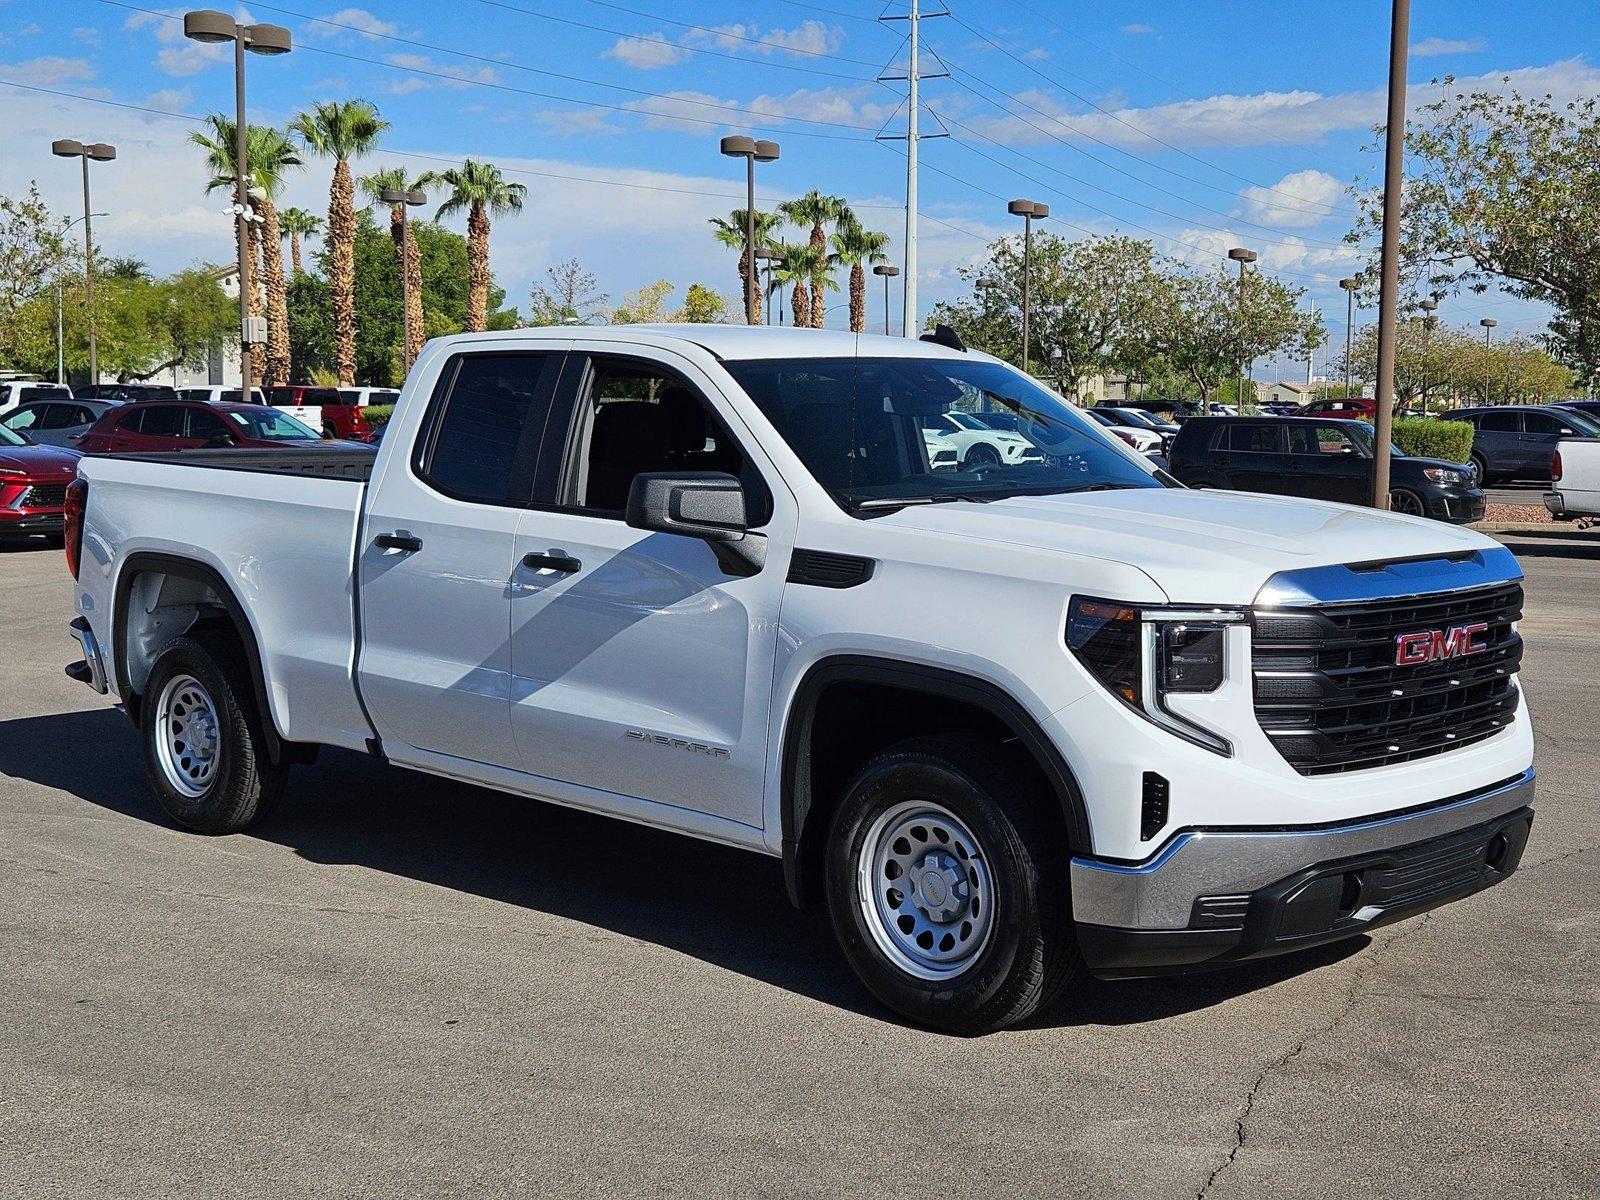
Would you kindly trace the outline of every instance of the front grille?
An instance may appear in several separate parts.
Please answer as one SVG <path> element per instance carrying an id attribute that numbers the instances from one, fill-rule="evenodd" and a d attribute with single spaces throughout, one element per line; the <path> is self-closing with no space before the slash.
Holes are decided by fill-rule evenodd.
<path id="1" fill-rule="evenodd" d="M 1514 719 L 1522 642 L 1513 625 L 1521 616 L 1523 591 L 1515 582 L 1445 594 L 1325 606 L 1312 609 L 1259 609 L 1254 613 L 1252 658 L 1255 706 L 1259 723 L 1286 760 L 1301 774 L 1315 775 L 1367 769 L 1450 752 L 1494 736 Z M 1484 653 L 1412 666 L 1396 666 L 1397 638 L 1402 634 L 1441 629 L 1483 621 Z"/>
<path id="2" fill-rule="evenodd" d="M 17 507 L 22 508 L 59 508 L 64 506 L 67 484 L 33 484 L 20 496 Z"/>

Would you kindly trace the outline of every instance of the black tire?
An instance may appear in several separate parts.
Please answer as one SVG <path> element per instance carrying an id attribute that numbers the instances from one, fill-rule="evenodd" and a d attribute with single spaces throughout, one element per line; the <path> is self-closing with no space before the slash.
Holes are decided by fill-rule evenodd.
<path id="1" fill-rule="evenodd" d="M 257 711 L 249 669 L 235 638 L 219 631 L 207 630 L 176 638 L 158 657 L 141 698 L 141 726 L 147 779 L 166 813 L 180 826 L 209 835 L 241 832 L 266 816 L 282 796 L 288 769 L 287 762 L 272 763 L 263 734 L 263 715 Z M 183 675 L 199 682 L 214 704 L 216 763 L 208 782 L 199 795 L 191 795 L 174 785 L 163 766 L 157 739 L 167 735 L 162 728 L 161 698 L 169 683 Z"/>
<path id="2" fill-rule="evenodd" d="M 963 469 L 970 469 L 980 466 L 999 466 L 1002 462 L 1001 455 L 995 448 L 984 443 L 976 443 L 970 447 L 961 465 Z"/>
<path id="3" fill-rule="evenodd" d="M 1068 867 L 1070 854 L 1060 818 L 1016 759 L 991 742 L 955 736 L 934 736 L 904 741 L 873 758 L 849 786 L 831 824 L 825 867 L 825 889 L 835 932 L 848 961 L 874 997 L 916 1023 L 961 1035 L 980 1035 L 1011 1025 L 1054 1003 L 1072 980 L 1084 974 L 1071 914 Z M 986 944 L 959 974 L 936 980 L 923 979 L 899 966 L 881 945 L 868 922 L 860 893 L 857 865 L 876 819 L 908 800 L 932 801 L 957 816 L 978 839 L 989 870 L 994 913 Z"/>
<path id="4" fill-rule="evenodd" d="M 1421 496 L 1411 490 L 1402 488 L 1393 488 L 1390 492 L 1390 510 L 1404 515 L 1427 516 L 1427 507 Z"/>
<path id="5" fill-rule="evenodd" d="M 1487 460 L 1482 454 L 1474 452 L 1469 455 L 1471 463 L 1477 468 L 1478 484 L 1481 488 L 1495 481 L 1489 473 Z"/>

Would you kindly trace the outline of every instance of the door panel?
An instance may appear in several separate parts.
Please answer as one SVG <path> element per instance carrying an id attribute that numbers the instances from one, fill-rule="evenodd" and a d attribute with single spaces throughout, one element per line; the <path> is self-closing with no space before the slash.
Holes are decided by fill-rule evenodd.
<path id="1" fill-rule="evenodd" d="M 527 511 L 517 533 L 512 606 L 512 722 L 525 771 L 760 826 L 777 617 L 797 519 L 793 501 L 750 438 L 731 434 L 736 425 L 715 387 L 688 359 L 652 351 L 673 364 L 673 378 L 635 384 L 638 394 L 591 365 L 579 372 L 576 353 L 563 381 L 580 380 L 571 397 L 576 418 L 572 456 L 562 472 L 562 497 L 572 508 Z M 619 504 L 629 477 L 640 470 L 721 470 L 740 475 L 768 546 L 765 569 L 749 577 L 727 573 L 709 545 L 697 539 L 630 529 L 616 514 L 578 504 Z M 632 436 L 617 420 L 593 421 L 598 393 L 646 426 L 670 431 L 660 444 Z M 593 446 L 636 447 L 657 444 L 657 461 L 608 462 Z M 689 394 L 717 416 L 696 428 Z M 560 563 L 561 569 L 522 563 L 525 555 Z M 659 401 L 667 416 L 646 412 Z"/>
<path id="2" fill-rule="evenodd" d="M 1350 504 L 1364 504 L 1370 499 L 1371 460 L 1361 454 L 1353 439 L 1336 424 L 1314 425 L 1295 424 L 1287 428 L 1289 454 L 1286 463 L 1289 494 Z"/>
<path id="3" fill-rule="evenodd" d="M 463 354 L 447 363 L 417 441 L 423 453 L 389 458 L 381 478 L 374 481 L 358 561 L 361 590 L 361 685 L 374 723 L 391 759 L 413 761 L 407 747 L 512 769 L 521 766 L 510 730 L 510 595 L 515 534 L 527 497 L 528 464 L 535 460 L 563 357 L 557 348 L 550 353 Z"/>

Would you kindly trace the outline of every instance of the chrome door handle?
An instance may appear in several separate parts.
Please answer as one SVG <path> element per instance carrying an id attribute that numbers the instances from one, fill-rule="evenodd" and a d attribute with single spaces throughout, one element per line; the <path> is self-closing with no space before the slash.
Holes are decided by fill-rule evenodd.
<path id="1" fill-rule="evenodd" d="M 581 561 L 573 557 L 556 552 L 542 554 L 530 552 L 522 557 L 522 566 L 532 570 L 550 569 L 560 573 L 576 573 L 582 569 Z"/>

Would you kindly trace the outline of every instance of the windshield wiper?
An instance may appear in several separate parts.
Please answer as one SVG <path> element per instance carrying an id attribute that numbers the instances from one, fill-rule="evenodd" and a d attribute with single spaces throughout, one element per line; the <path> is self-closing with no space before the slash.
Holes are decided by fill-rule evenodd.
<path id="1" fill-rule="evenodd" d="M 1142 485 L 1126 483 L 1106 482 L 1087 484 L 1060 489 L 1054 494 L 1078 493 L 1099 491 L 1116 490 L 1139 489 Z"/>
<path id="2" fill-rule="evenodd" d="M 896 509 L 907 506 L 962 501 L 974 503 L 988 503 L 1004 497 L 1000 495 L 987 495 L 968 493 L 940 493 L 931 495 L 904 497 L 874 498 L 859 501 L 852 504 L 852 511 Z"/>

